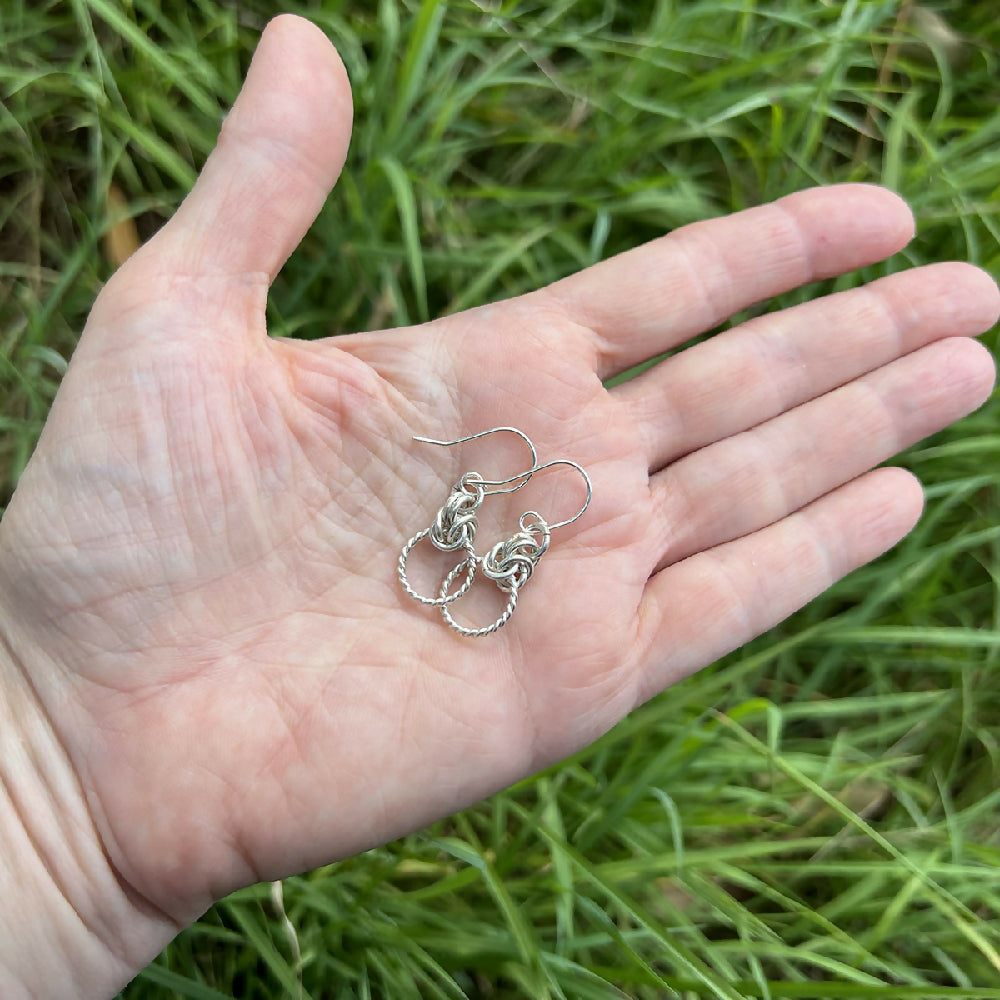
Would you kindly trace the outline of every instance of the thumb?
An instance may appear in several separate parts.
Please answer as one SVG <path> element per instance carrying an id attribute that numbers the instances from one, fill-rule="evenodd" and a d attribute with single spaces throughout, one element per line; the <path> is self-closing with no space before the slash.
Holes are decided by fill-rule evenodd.
<path id="1" fill-rule="evenodd" d="M 272 279 L 314 220 L 342 169 L 350 140 L 352 116 L 350 84 L 340 58 L 324 34 L 307 19 L 284 14 L 271 21 L 264 30 L 241 91 L 220 132 L 219 140 L 189 195 L 156 240 L 158 247 L 183 273 L 219 274 L 266 273 Z"/>

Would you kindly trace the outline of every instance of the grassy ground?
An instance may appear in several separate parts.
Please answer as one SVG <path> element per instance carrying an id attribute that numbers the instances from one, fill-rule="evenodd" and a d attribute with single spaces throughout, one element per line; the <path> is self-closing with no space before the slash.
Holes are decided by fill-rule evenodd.
<path id="1" fill-rule="evenodd" d="M 877 564 L 857 573 L 778 629 L 650 703 L 578 758 L 417 835 L 312 874 L 236 893 L 183 935 L 123 993 L 123 997 L 605 997 L 919 998 L 1000 996 L 1000 436 L 996 403 L 902 458 L 927 483 L 928 511 L 913 536 Z M 555 0 L 547 3 L 326 0 L 287 5 L 316 19 L 341 48 L 355 88 L 357 129 L 344 180 L 272 292 L 272 330 L 306 337 L 412 321 L 524 290 L 683 223 L 770 199 L 815 182 L 855 179 L 884 182 L 911 200 L 920 234 L 906 254 L 870 275 L 932 260 L 966 258 L 1000 273 L 1000 28 L 993 0 L 958 3 Z M 279 8 L 267 1 L 5 0 L 0 17 L 3 158 L 0 191 L 0 492 L 7 497 L 31 449 L 94 293 L 135 237 L 147 236 L 171 213 L 203 162 L 263 23 Z"/>

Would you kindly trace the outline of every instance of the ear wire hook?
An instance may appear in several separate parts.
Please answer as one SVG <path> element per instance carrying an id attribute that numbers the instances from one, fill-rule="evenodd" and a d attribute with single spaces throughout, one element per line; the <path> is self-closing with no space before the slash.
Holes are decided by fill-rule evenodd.
<path id="1" fill-rule="evenodd" d="M 499 432 L 510 432 L 520 437 L 527 445 L 531 453 L 531 466 L 528 472 L 518 474 L 507 479 L 495 481 L 486 480 L 476 477 L 476 482 L 484 486 L 502 486 L 521 478 L 525 479 L 520 484 L 509 489 L 497 489 L 484 491 L 484 495 L 495 495 L 515 492 L 526 485 L 534 471 L 537 471 L 537 452 L 531 440 L 525 433 L 514 427 L 503 426 L 486 430 L 450 441 L 444 441 L 422 436 L 413 436 L 414 441 L 445 447 L 451 447 Z"/>
<path id="2" fill-rule="evenodd" d="M 586 511 L 591 503 L 593 490 L 591 480 L 587 472 L 576 462 L 566 459 L 559 459 L 550 461 L 541 465 L 534 465 L 528 470 L 504 480 L 496 481 L 483 480 L 481 485 L 490 486 L 500 486 L 523 477 L 525 481 L 513 489 L 519 489 L 526 485 L 532 475 L 545 469 L 558 465 L 569 465 L 578 471 L 585 481 L 587 493 L 585 502 L 579 511 L 568 519 L 547 526 L 550 531 L 571 524 L 582 516 Z M 494 492 L 513 492 L 513 490 L 498 490 Z"/>

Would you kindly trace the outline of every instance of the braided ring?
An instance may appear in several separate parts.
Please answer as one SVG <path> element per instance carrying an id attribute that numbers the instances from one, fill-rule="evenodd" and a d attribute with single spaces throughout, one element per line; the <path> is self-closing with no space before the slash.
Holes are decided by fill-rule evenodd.
<path id="1" fill-rule="evenodd" d="M 407 561 L 412 548 L 424 538 L 432 534 L 433 528 L 427 528 L 414 535 L 403 547 L 398 562 L 398 577 L 406 593 L 415 600 L 423 604 L 435 606 L 443 606 L 463 596 L 470 588 L 474 579 L 478 560 L 471 540 L 466 534 L 459 544 L 464 548 L 468 555 L 448 575 L 437 598 L 430 598 L 416 592 L 409 583 L 406 573 Z M 459 572 L 465 567 L 469 568 L 467 578 L 454 593 L 449 594 L 448 590 Z"/>
<path id="2" fill-rule="evenodd" d="M 482 628 L 468 628 L 455 621 L 446 602 L 441 601 L 441 611 L 445 622 L 454 631 L 461 635 L 468 637 L 481 637 L 494 633 L 507 623 L 515 610 L 518 594 L 518 587 L 514 586 L 509 590 L 510 595 L 507 606 L 495 622 Z M 441 589 L 441 596 L 446 595 L 452 583 L 464 566 L 464 562 L 453 568 L 443 582 Z M 461 592 L 463 593 L 469 588 L 465 587 Z"/>

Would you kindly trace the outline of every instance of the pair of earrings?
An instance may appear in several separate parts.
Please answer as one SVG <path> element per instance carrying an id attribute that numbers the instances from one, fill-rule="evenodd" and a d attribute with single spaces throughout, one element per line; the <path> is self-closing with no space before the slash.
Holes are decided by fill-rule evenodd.
<path id="1" fill-rule="evenodd" d="M 467 637 L 482 637 L 495 632 L 508 622 L 516 607 L 519 591 L 530 578 L 541 557 L 549 548 L 551 531 L 576 521 L 588 509 L 592 495 L 590 477 L 580 465 L 567 459 L 558 459 L 539 465 L 535 447 L 526 434 L 514 427 L 498 427 L 451 441 L 442 441 L 416 436 L 415 441 L 447 447 L 454 446 L 498 432 L 511 432 L 523 439 L 532 453 L 529 469 L 502 480 L 487 480 L 476 472 L 465 472 L 454 487 L 430 526 L 418 532 L 404 544 L 398 560 L 398 576 L 403 589 L 415 601 L 440 608 L 445 623 L 456 632 Z M 534 474 L 557 465 L 568 465 L 578 470 L 586 485 L 586 501 L 574 516 L 551 525 L 536 511 L 530 510 L 520 515 L 517 532 L 493 546 L 483 557 L 476 553 L 474 542 L 478 527 L 478 512 L 486 496 L 515 492 L 524 487 Z M 507 605 L 495 622 L 480 628 L 467 627 L 456 621 L 449 606 L 468 592 L 480 567 L 485 576 L 494 581 L 501 592 L 508 595 Z M 428 536 L 434 548 L 447 552 L 464 552 L 465 556 L 445 577 L 435 598 L 414 591 L 407 577 L 408 558 L 414 547 Z M 461 582 L 455 591 L 451 589 L 461 577 Z"/>

